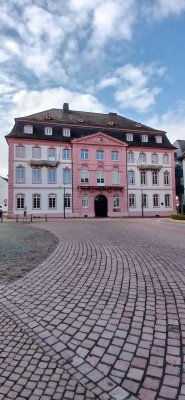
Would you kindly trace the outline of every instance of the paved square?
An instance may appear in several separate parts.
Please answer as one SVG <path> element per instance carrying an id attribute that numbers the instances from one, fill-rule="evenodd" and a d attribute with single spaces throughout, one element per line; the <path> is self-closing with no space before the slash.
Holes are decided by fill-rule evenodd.
<path id="1" fill-rule="evenodd" d="M 6 285 L 0 290 L 1 319 L 0 324 L 0 400 L 23 399 L 39 400 L 84 399 L 120 400 L 125 399 L 158 400 L 185 400 L 185 300 L 185 225 L 154 219 L 108 220 L 69 220 L 37 224 L 41 228 L 49 230 L 58 237 L 59 243 L 54 251 L 32 271 L 12 284 Z"/>

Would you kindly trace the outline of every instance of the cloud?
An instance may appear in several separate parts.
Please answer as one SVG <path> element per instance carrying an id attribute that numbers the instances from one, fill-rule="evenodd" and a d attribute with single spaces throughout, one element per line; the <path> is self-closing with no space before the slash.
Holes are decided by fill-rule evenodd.
<path id="1" fill-rule="evenodd" d="M 157 114 L 152 115 L 152 116 L 144 121 L 142 122 L 147 125 L 151 126 L 154 128 L 166 131 L 168 137 L 172 144 L 175 140 L 180 139 L 185 140 L 185 101 L 181 101 L 177 106 L 172 109 L 170 109 L 166 112 L 161 115 Z"/>
<path id="2" fill-rule="evenodd" d="M 156 0 L 154 3 L 149 5 L 150 6 L 145 6 L 145 11 L 144 13 L 150 18 L 158 20 L 171 17 L 172 16 L 179 16 L 183 13 L 185 12 L 185 0 Z"/>
<path id="3" fill-rule="evenodd" d="M 102 79 L 97 86 L 98 90 L 104 89 L 111 86 L 115 88 L 115 99 L 121 109 L 126 109 L 130 108 L 140 112 L 146 112 L 151 106 L 155 104 L 156 99 L 157 95 L 161 92 L 161 88 L 154 82 L 156 78 L 160 78 L 164 76 L 166 69 L 154 63 L 147 65 L 142 65 L 136 66 L 132 64 L 128 63 L 123 66 L 116 69 L 113 76 L 108 76 Z"/>

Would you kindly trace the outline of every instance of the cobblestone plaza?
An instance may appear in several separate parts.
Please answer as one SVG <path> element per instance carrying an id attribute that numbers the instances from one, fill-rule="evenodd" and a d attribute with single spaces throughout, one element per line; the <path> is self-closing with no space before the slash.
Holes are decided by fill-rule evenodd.
<path id="1" fill-rule="evenodd" d="M 51 222 L 39 222 L 33 226 L 48 230 L 57 237 L 58 241 L 45 258 L 33 269 L 21 278 L 11 283 L 0 282 L 0 308 L 1 312 L 0 331 L 0 400 L 41 400 L 88 400 L 92 399 L 111 400 L 168 400 L 185 400 L 185 368 L 184 364 L 185 338 L 185 225 L 156 219 L 90 220 L 86 219 Z M 12 228 L 17 224 L 12 222 Z"/>

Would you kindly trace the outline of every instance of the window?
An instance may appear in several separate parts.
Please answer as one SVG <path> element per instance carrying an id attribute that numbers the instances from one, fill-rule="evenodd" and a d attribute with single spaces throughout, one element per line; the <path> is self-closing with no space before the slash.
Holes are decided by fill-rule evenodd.
<path id="1" fill-rule="evenodd" d="M 104 185 L 104 171 L 97 171 L 97 185 L 102 186 L 100 185 Z"/>
<path id="2" fill-rule="evenodd" d="M 152 164 L 158 164 L 158 155 L 156 154 L 152 154 L 151 157 Z"/>
<path id="3" fill-rule="evenodd" d="M 147 175 L 146 171 L 141 171 L 140 174 L 140 181 L 141 185 L 146 185 L 146 181 Z"/>
<path id="4" fill-rule="evenodd" d="M 148 135 L 141 135 L 141 141 L 144 142 L 148 142 Z"/>
<path id="5" fill-rule="evenodd" d="M 170 194 L 165 194 L 165 207 L 170 207 L 171 205 L 171 201 Z"/>
<path id="6" fill-rule="evenodd" d="M 25 183 L 25 168 L 21 166 L 18 166 L 16 169 L 16 183 Z"/>
<path id="7" fill-rule="evenodd" d="M 52 134 L 52 127 L 45 127 L 44 129 L 45 135 L 51 136 Z"/>
<path id="8" fill-rule="evenodd" d="M 33 183 L 37 183 L 35 184 L 41 183 L 41 168 L 33 168 Z"/>
<path id="9" fill-rule="evenodd" d="M 146 194 L 142 194 L 142 205 L 143 207 L 147 207 L 147 195 Z"/>
<path id="10" fill-rule="evenodd" d="M 159 178 L 158 172 L 154 172 L 156 171 L 152 172 L 152 184 L 154 185 L 158 185 L 158 176 Z"/>
<path id="11" fill-rule="evenodd" d="M 134 153 L 132 152 L 128 152 L 127 155 L 127 161 L 130 163 L 134 163 Z"/>
<path id="12" fill-rule="evenodd" d="M 20 145 L 16 146 L 16 157 L 20 158 L 24 158 L 25 156 L 25 147 L 23 145 Z"/>
<path id="13" fill-rule="evenodd" d="M 97 150 L 96 153 L 96 160 L 103 160 L 104 158 L 104 151 L 102 150 Z"/>
<path id="14" fill-rule="evenodd" d="M 48 208 L 51 209 L 55 209 L 56 207 L 56 195 L 54 194 L 50 194 L 48 200 Z"/>
<path id="15" fill-rule="evenodd" d="M 87 170 L 81 170 L 80 174 L 81 178 L 81 183 L 88 183 L 89 181 L 89 171 Z"/>
<path id="16" fill-rule="evenodd" d="M 129 197 L 129 207 L 136 207 L 136 199 L 134 194 L 130 194 Z"/>
<path id="17" fill-rule="evenodd" d="M 114 161 L 118 161 L 119 159 L 119 152 L 117 151 L 112 151 L 111 154 L 111 160 Z"/>
<path id="18" fill-rule="evenodd" d="M 55 183 L 56 183 L 56 169 L 54 168 L 48 168 L 48 183 L 52 184 Z"/>
<path id="19" fill-rule="evenodd" d="M 41 159 L 41 148 L 37 146 L 35 146 L 34 148 L 33 146 L 32 153 L 33 158 L 39 159 L 40 157 Z"/>
<path id="20" fill-rule="evenodd" d="M 68 160 L 71 159 L 71 153 L 70 149 L 63 149 L 63 158 L 64 160 Z"/>
<path id="21" fill-rule="evenodd" d="M 71 208 L 71 195 L 69 194 L 65 194 L 64 205 L 65 208 Z"/>
<path id="22" fill-rule="evenodd" d="M 128 172 L 128 184 L 134 184 L 135 182 L 135 171 L 131 170 L 129 171 Z"/>
<path id="23" fill-rule="evenodd" d="M 25 205 L 24 205 L 25 203 L 25 199 L 23 194 L 20 194 L 16 196 L 16 208 L 19 209 L 24 209 Z"/>
<path id="24" fill-rule="evenodd" d="M 89 151 L 87 150 L 81 150 L 80 153 L 80 158 L 83 160 L 88 160 L 89 158 Z"/>
<path id="25" fill-rule="evenodd" d="M 24 133 L 29 134 L 33 134 L 33 126 L 31 125 L 25 125 L 24 128 Z"/>
<path id="26" fill-rule="evenodd" d="M 71 132 L 69 128 L 63 128 L 63 136 L 66 137 L 70 137 Z"/>
<path id="27" fill-rule="evenodd" d="M 164 185 L 169 185 L 170 183 L 170 173 L 167 171 L 165 171 L 164 174 Z"/>
<path id="28" fill-rule="evenodd" d="M 162 136 L 156 136 L 155 139 L 156 139 L 156 143 L 162 143 Z"/>
<path id="29" fill-rule="evenodd" d="M 153 197 L 153 207 L 159 207 L 159 195 L 158 194 L 154 194 Z"/>
<path id="30" fill-rule="evenodd" d="M 71 169 L 67 168 L 66 168 L 64 169 L 63 170 L 63 183 L 66 184 L 71 184 Z"/>
<path id="31" fill-rule="evenodd" d="M 163 157 L 163 163 L 165 164 L 169 164 L 169 155 L 168 154 L 164 154 Z"/>
<path id="32" fill-rule="evenodd" d="M 139 162 L 142 163 L 146 163 L 146 154 L 144 153 L 140 153 L 139 156 Z"/>
<path id="33" fill-rule="evenodd" d="M 112 184 L 119 184 L 119 171 L 112 171 Z"/>
<path id="34" fill-rule="evenodd" d="M 88 208 L 88 196 L 87 195 L 83 195 L 82 198 L 82 208 Z"/>
<path id="35" fill-rule="evenodd" d="M 33 197 L 33 203 L 32 205 L 33 209 L 40 209 L 41 203 L 41 198 L 40 194 L 34 194 Z"/>
<path id="36" fill-rule="evenodd" d="M 115 208 L 119 208 L 120 204 L 120 201 L 118 193 L 117 195 L 116 193 L 113 197 L 113 207 Z"/>
<path id="37" fill-rule="evenodd" d="M 48 151 L 48 159 L 51 161 L 55 161 L 56 157 L 56 149 L 54 148 L 49 148 Z"/>
<path id="38" fill-rule="evenodd" d="M 131 133 L 127 134 L 126 135 L 126 140 L 129 141 L 133 141 L 133 134 Z"/>

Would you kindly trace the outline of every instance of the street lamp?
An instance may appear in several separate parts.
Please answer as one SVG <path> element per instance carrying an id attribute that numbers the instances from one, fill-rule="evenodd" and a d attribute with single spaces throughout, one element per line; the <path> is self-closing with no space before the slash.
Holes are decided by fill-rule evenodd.
<path id="1" fill-rule="evenodd" d="M 142 215 L 142 219 L 144 216 L 144 210 L 143 197 L 143 189 L 141 185 L 141 207 Z"/>
<path id="2" fill-rule="evenodd" d="M 63 204 L 64 212 L 63 211 L 64 218 L 65 220 L 65 182 L 64 185 L 64 190 L 63 194 L 64 192 L 63 196 L 64 196 L 63 200 Z"/>

